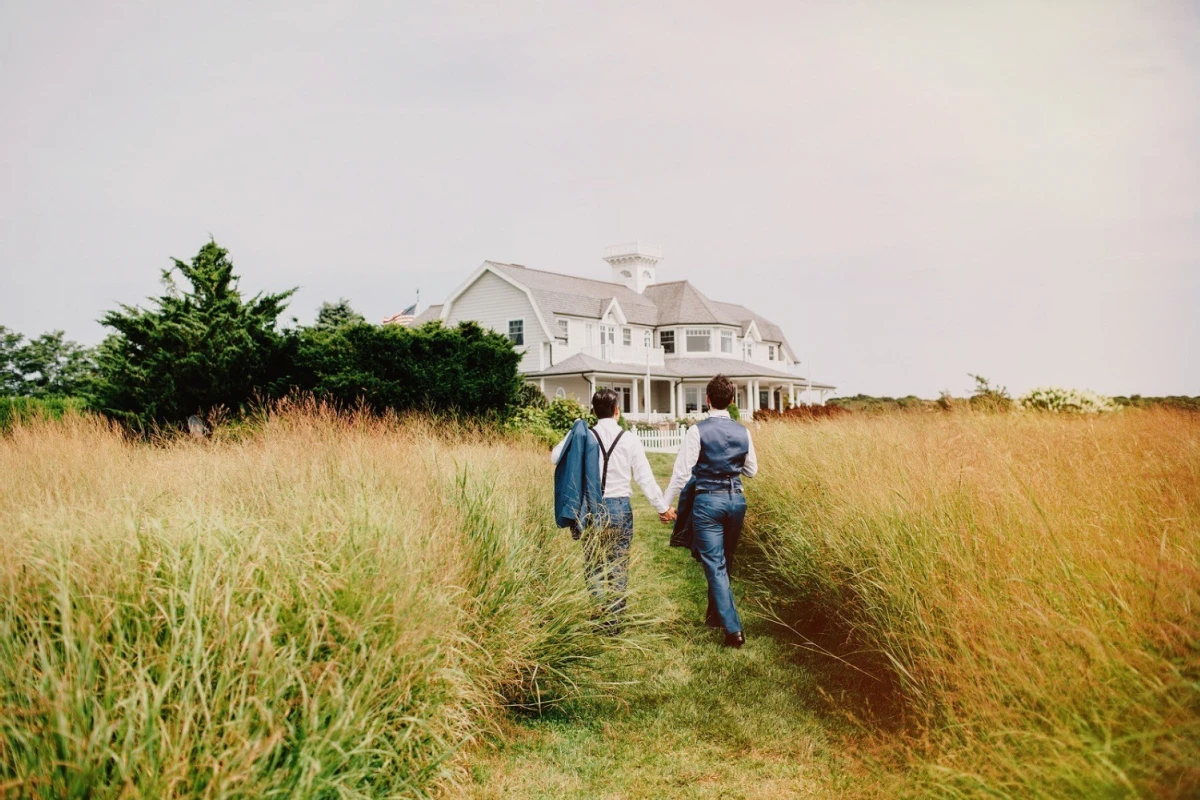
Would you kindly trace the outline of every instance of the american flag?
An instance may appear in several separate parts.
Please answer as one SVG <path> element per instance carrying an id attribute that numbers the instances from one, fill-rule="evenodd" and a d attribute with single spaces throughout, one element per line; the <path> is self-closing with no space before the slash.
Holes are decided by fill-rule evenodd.
<path id="1" fill-rule="evenodd" d="M 403 326 L 410 326 L 416 317 L 418 304 L 415 303 L 398 314 L 394 315 L 383 320 L 381 324 L 395 324 Z"/>

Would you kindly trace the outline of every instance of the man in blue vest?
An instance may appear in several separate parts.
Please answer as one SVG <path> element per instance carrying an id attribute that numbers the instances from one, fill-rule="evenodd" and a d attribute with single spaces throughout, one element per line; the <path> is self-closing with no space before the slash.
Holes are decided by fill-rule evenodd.
<path id="1" fill-rule="evenodd" d="M 682 492 L 677 528 L 690 527 L 692 552 L 703 566 L 708 585 L 707 626 L 725 628 L 725 646 L 740 648 L 744 643 L 743 627 L 730 588 L 729 567 L 740 538 L 747 511 L 741 477 L 753 477 L 757 472 L 757 460 L 749 431 L 731 417 L 727 409 L 736 396 L 736 385 L 727 377 L 719 374 L 708 383 L 706 402 L 710 409 L 709 417 L 689 429 L 677 459 L 665 499 L 669 503 Z M 690 518 L 685 510 L 690 502 Z"/>

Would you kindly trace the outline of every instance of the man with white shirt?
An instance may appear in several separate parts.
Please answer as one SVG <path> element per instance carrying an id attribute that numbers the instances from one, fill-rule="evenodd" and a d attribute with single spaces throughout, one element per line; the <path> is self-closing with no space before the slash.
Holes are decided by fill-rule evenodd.
<path id="1" fill-rule="evenodd" d="M 727 377 L 719 374 L 708 383 L 706 401 L 710 408 L 709 417 L 689 429 L 677 458 L 665 499 L 669 504 L 688 486 L 692 496 L 691 509 L 692 551 L 703 566 L 708 585 L 708 604 L 705 623 L 711 627 L 723 627 L 726 631 L 725 646 L 740 648 L 744 642 L 742 624 L 734 603 L 729 580 L 729 567 L 741 536 L 746 512 L 746 507 L 741 478 L 755 476 L 758 468 L 754 446 L 748 430 L 732 418 L 727 409 L 736 396 L 736 385 Z"/>
<path id="2" fill-rule="evenodd" d="M 618 423 L 620 413 L 617 393 L 610 389 L 602 389 L 592 397 L 592 409 L 599 421 L 591 431 L 599 445 L 600 470 L 605 520 L 602 524 L 593 526 L 582 535 L 588 584 L 593 594 L 606 610 L 616 615 L 624 611 L 633 531 L 633 517 L 631 504 L 632 482 L 636 480 L 642 492 L 658 513 L 661 521 L 668 522 L 675 518 L 657 484 L 642 444 L 635 434 L 626 435 Z M 570 434 L 552 450 L 551 461 L 557 465 Z"/>

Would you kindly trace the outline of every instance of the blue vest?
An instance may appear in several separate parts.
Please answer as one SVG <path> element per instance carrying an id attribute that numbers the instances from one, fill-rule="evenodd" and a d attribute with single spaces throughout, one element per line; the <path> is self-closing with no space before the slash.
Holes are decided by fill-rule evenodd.
<path id="1" fill-rule="evenodd" d="M 693 472 L 697 491 L 742 491 L 741 473 L 749 450 L 750 437 L 747 429 L 739 423 L 727 417 L 710 417 L 697 424 L 700 434 L 700 454 Z"/>

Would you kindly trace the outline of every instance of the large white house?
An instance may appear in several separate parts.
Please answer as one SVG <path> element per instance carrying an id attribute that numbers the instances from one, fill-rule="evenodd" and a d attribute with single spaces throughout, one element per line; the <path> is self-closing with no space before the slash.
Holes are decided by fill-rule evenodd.
<path id="1" fill-rule="evenodd" d="M 416 317 L 414 325 L 437 319 L 450 326 L 469 319 L 507 335 L 524 354 L 520 368 L 529 381 L 539 386 L 548 398 L 572 397 L 586 404 L 596 389 L 609 386 L 621 395 L 624 415 L 633 420 L 660 421 L 704 413 L 705 385 L 712 376 L 723 372 L 739 384 L 737 404 L 744 412 L 802 402 L 822 402 L 834 387 L 803 376 L 796 355 L 779 326 L 740 305 L 709 299 L 688 281 L 657 282 L 657 271 L 662 249 L 637 242 L 607 248 L 605 258 L 612 270 L 612 281 L 593 280 L 487 260 L 441 305 L 432 306 Z"/>

